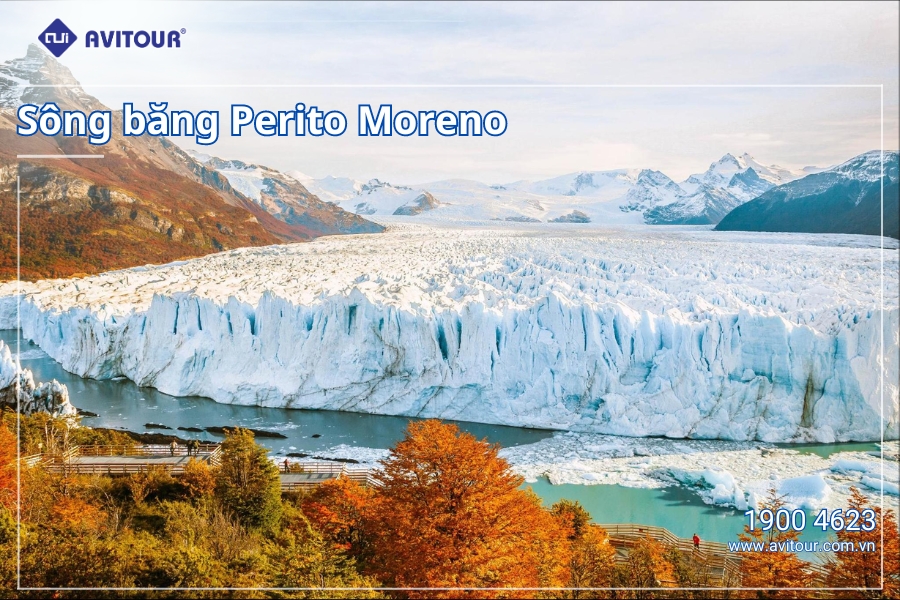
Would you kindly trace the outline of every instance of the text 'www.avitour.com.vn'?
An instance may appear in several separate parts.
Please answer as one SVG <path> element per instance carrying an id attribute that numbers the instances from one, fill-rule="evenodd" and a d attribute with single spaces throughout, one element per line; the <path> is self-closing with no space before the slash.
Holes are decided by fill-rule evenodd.
<path id="1" fill-rule="evenodd" d="M 873 541 L 854 542 L 848 541 L 813 541 L 803 542 L 793 541 L 771 542 L 741 542 L 728 542 L 728 549 L 733 552 L 870 552 L 876 552 L 876 547 Z"/>

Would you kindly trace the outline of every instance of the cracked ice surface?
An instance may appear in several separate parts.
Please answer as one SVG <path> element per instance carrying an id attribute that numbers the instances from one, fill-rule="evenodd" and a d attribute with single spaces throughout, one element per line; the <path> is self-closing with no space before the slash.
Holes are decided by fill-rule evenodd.
<path id="1" fill-rule="evenodd" d="M 75 374 L 97 378 L 123 376 L 173 395 L 203 395 L 225 403 L 329 409 L 453 419 L 626 435 L 785 441 L 897 439 L 898 418 L 898 257 L 895 243 L 882 255 L 869 236 L 730 233 L 658 226 L 606 229 L 590 226 L 539 225 L 439 226 L 393 224 L 385 235 L 324 237 L 312 243 L 242 249 L 176 263 L 111 272 L 84 279 L 43 281 L 24 286 L 22 333 Z M 15 283 L 0 285 L 0 327 L 15 326 Z M 886 352 L 881 362 L 882 320 Z M 883 274 L 885 305 L 880 310 Z"/>

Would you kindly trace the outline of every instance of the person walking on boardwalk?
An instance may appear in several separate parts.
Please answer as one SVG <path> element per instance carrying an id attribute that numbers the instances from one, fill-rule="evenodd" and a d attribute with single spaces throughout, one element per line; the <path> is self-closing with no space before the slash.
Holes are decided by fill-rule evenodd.
<path id="1" fill-rule="evenodd" d="M 170 452 L 171 456 L 175 456 L 177 447 L 177 442 L 173 439 L 170 444 Z"/>
<path id="2" fill-rule="evenodd" d="M 692 538 L 694 549 L 695 551 L 699 551 L 700 547 L 700 538 L 697 533 L 694 533 Z"/>
<path id="3" fill-rule="evenodd" d="M 192 438 L 188 443 L 188 456 L 194 455 L 195 456 L 199 456 L 199 448 L 200 444 L 198 440 Z"/>

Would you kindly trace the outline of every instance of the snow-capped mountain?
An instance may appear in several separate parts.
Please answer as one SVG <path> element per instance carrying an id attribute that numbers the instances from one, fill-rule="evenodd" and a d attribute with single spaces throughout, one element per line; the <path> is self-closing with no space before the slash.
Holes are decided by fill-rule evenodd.
<path id="1" fill-rule="evenodd" d="M 237 160 L 225 160 L 217 157 L 190 151 L 190 155 L 199 162 L 225 176 L 232 187 L 261 206 L 265 211 L 284 223 L 303 227 L 321 234 L 360 233 L 375 233 L 383 231 L 383 227 L 344 210 L 330 202 L 324 202 L 310 192 L 295 178 L 263 165 L 250 164 Z"/>
<path id="2" fill-rule="evenodd" d="M 336 177 L 330 176 L 320 179 L 313 179 L 301 174 L 298 178 L 310 191 L 323 200 L 339 205 L 343 209 L 359 215 L 392 215 L 401 207 L 413 202 L 423 194 L 424 190 L 408 186 L 396 185 L 376 178 L 365 182 L 345 177 Z"/>
<path id="3" fill-rule="evenodd" d="M 621 169 L 605 171 L 583 171 L 537 181 L 525 180 L 496 185 L 461 179 L 444 180 L 412 186 L 394 185 L 375 179 L 367 183 L 343 177 L 310 178 L 301 174 L 303 184 L 316 195 L 356 214 L 379 216 L 394 215 L 399 208 L 425 193 L 431 193 L 439 204 L 427 212 L 428 219 L 451 220 L 492 219 L 515 221 L 569 222 L 574 211 L 585 217 L 575 217 L 577 222 L 672 224 L 714 224 L 734 208 L 773 187 L 806 175 L 806 170 L 789 170 L 775 165 L 765 166 L 746 153 L 737 157 L 727 154 L 702 173 L 692 175 L 679 184 L 660 171 L 649 169 Z"/>
<path id="4" fill-rule="evenodd" d="M 434 196 L 428 192 L 423 192 L 411 201 L 397 208 L 393 214 L 399 216 L 412 216 L 433 210 L 440 206 L 440 202 L 436 200 Z"/>
<path id="5" fill-rule="evenodd" d="M 84 92 L 70 70 L 34 44 L 30 44 L 25 56 L 0 63 L 0 109 L 13 109 L 23 103 L 41 104 L 48 101 L 56 102 L 62 108 L 85 108 L 92 110 L 105 108 L 97 99 Z M 66 87 L 33 87 L 53 85 Z"/>
<path id="6" fill-rule="evenodd" d="M 900 166 L 897 152 L 885 151 L 883 166 L 881 151 L 870 151 L 837 166 L 770 189 L 755 199 L 735 208 L 716 227 L 720 230 L 780 231 L 820 233 L 855 233 L 880 235 L 883 217 L 885 236 L 900 237 L 900 198 L 898 192 L 898 173 Z M 884 210 L 882 216 L 882 169 L 884 176 Z"/>
<path id="7" fill-rule="evenodd" d="M 747 153 L 737 157 L 727 154 L 713 164 L 703 173 L 692 175 L 677 185 L 681 190 L 671 202 L 662 201 L 644 208 L 643 213 L 645 222 L 652 224 L 705 224 L 716 223 L 733 209 L 765 192 L 772 187 L 804 176 L 805 172 L 800 170 L 794 171 L 774 165 L 764 166 Z"/>
<path id="8" fill-rule="evenodd" d="M 746 152 L 736 159 L 744 168 L 752 168 L 760 178 L 777 185 L 815 173 L 824 170 L 821 168 L 809 166 L 800 169 L 793 170 L 775 165 L 762 165 Z"/>
<path id="9" fill-rule="evenodd" d="M 611 170 L 573 173 L 545 180 L 535 181 L 520 181 L 504 185 L 505 188 L 544 196 L 584 197 L 602 200 L 611 200 L 619 197 L 634 185 L 640 172 L 636 170 Z"/>

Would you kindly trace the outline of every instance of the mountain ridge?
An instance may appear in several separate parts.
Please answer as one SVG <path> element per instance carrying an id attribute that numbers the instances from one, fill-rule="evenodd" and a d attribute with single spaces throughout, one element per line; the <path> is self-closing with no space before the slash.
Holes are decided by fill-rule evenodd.
<path id="1" fill-rule="evenodd" d="M 900 157 L 895 151 L 886 151 L 882 162 L 882 150 L 866 152 L 836 166 L 768 190 L 757 198 L 734 209 L 719 222 L 716 229 L 722 231 L 756 231 L 822 233 L 849 233 L 875 235 L 884 235 L 900 239 L 900 194 L 897 189 L 900 178 Z M 884 176 L 884 185 L 882 190 L 882 172 Z"/>
<path id="2" fill-rule="evenodd" d="M 318 180 L 300 173 L 306 187 L 322 198 L 358 214 L 388 216 L 423 193 L 431 193 L 441 205 L 429 213 L 429 218 L 469 220 L 475 218 L 504 220 L 557 221 L 576 211 L 588 222 L 666 224 L 715 224 L 731 210 L 777 184 L 804 176 L 805 170 L 791 170 L 775 165 L 766 166 L 744 152 L 739 158 L 729 153 L 709 165 L 707 170 L 677 182 L 660 171 L 652 169 L 614 169 L 602 171 L 579 171 L 541 180 L 520 180 L 508 183 L 491 185 L 477 181 L 456 178 L 415 185 L 395 185 L 376 179 L 366 183 L 346 177 L 328 176 Z"/>
<path id="3" fill-rule="evenodd" d="M 104 146 L 92 146 L 82 137 L 17 136 L 15 106 L 25 101 L 37 104 L 54 101 L 62 110 L 109 110 L 99 100 L 85 93 L 69 69 L 32 43 L 23 57 L 0 63 L 0 265 L 0 279 L 16 277 L 16 177 L 22 178 L 22 277 L 26 279 L 67 276 L 199 256 L 231 248 L 303 241 L 325 234 L 344 233 L 338 220 L 363 221 L 358 217 L 317 199 L 324 216 L 317 220 L 282 220 L 233 187 L 220 173 L 196 161 L 166 137 L 121 137 L 121 111 L 112 111 L 113 140 Z M 19 155 L 102 154 L 103 159 L 18 159 Z M 334 223 L 327 223 L 327 215 L 334 217 Z"/>

